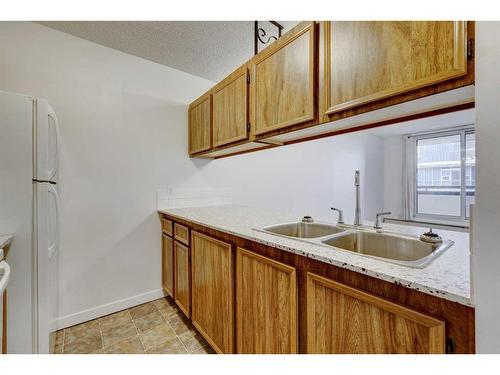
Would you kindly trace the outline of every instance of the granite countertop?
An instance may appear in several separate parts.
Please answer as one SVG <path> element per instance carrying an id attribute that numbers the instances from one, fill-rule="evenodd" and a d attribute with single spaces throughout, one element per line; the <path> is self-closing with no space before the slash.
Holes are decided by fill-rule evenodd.
<path id="1" fill-rule="evenodd" d="M 255 229 L 275 224 L 298 221 L 303 216 L 253 207 L 234 205 L 184 208 L 158 210 L 159 212 L 207 227 L 280 249 L 318 260 L 327 263 L 387 281 L 396 283 L 403 286 L 468 306 L 473 306 L 470 293 L 470 266 L 469 237 L 468 233 L 440 230 L 436 231 L 445 239 L 453 240 L 455 244 L 423 269 L 406 267 L 367 257 L 355 253 L 318 244 L 309 243 L 257 231 Z M 428 228 L 390 224 L 386 223 L 383 230 L 410 235 L 418 235 L 428 230 Z"/>

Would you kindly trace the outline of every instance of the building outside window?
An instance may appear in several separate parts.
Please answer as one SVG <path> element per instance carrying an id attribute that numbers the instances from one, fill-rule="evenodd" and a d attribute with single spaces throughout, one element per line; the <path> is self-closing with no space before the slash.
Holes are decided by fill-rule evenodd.
<path id="1" fill-rule="evenodd" d="M 472 126 L 467 126 L 448 131 L 420 134 L 407 136 L 405 173 L 406 177 L 405 188 L 405 219 L 439 223 L 449 222 L 467 224 L 469 219 L 470 204 L 475 202 L 475 134 Z"/>

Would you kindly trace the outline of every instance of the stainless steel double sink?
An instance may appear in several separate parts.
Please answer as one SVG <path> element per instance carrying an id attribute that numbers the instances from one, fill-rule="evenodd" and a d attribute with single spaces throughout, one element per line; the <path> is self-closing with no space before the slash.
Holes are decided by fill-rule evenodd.
<path id="1" fill-rule="evenodd" d="M 454 241 L 446 240 L 440 243 L 430 243 L 422 241 L 418 237 L 390 232 L 378 232 L 368 227 L 356 227 L 342 224 L 336 225 L 321 223 L 292 222 L 269 226 L 256 230 L 271 234 L 335 248 L 356 253 L 363 256 L 370 257 L 396 264 L 414 268 L 424 268 L 454 244 Z"/>

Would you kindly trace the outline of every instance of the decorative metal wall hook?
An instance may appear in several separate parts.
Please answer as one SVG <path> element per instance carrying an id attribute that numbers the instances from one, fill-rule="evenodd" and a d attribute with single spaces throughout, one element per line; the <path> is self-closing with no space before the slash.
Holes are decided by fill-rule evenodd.
<path id="1" fill-rule="evenodd" d="M 279 23 L 275 21 L 262 21 L 269 23 L 277 28 L 277 35 L 268 35 L 265 29 L 259 26 L 259 21 L 254 21 L 254 52 L 256 55 L 259 51 L 259 43 L 265 45 L 280 38 L 282 34 L 283 26 Z"/>

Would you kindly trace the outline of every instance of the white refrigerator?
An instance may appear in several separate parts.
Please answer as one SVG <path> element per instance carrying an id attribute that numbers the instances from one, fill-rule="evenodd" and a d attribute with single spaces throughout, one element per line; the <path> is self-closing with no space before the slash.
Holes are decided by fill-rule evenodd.
<path id="1" fill-rule="evenodd" d="M 0 234 L 12 234 L 14 239 L 11 245 L 8 259 L 11 269 L 11 276 L 8 288 L 7 321 L 7 353 L 53 353 L 55 342 L 55 333 L 57 329 L 59 284 L 59 247 L 60 225 L 58 185 L 59 151 L 59 134 L 57 117 L 47 101 L 24 95 L 0 91 Z"/>

